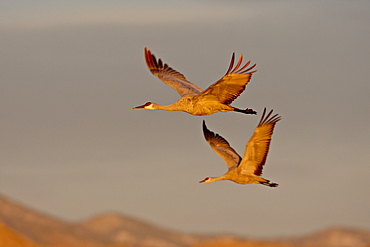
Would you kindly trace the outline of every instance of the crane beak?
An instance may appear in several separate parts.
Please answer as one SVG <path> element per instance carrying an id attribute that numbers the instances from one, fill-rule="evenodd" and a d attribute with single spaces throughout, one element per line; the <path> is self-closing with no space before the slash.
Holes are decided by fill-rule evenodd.
<path id="1" fill-rule="evenodd" d="M 202 179 L 204 180 L 199 181 L 199 183 L 204 183 L 206 179 Z"/>
<path id="2" fill-rule="evenodd" d="M 146 105 L 145 104 L 143 105 L 134 107 L 131 109 L 140 109 L 145 107 Z"/>

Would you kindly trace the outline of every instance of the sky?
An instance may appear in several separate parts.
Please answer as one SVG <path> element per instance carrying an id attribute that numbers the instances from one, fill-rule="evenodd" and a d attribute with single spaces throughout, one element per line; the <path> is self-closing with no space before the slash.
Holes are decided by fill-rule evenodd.
<path id="1" fill-rule="evenodd" d="M 45 213 L 74 222 L 109 212 L 116 212 L 135 217 L 169 229 L 192 233 L 233 233 L 248 237 L 276 237 L 306 234 L 333 226 L 343 226 L 370 229 L 369 214 L 370 106 L 370 52 L 369 41 L 370 3 L 366 1 L 159 1 L 31 1 L 0 2 L 0 190 L 1 194 Z M 144 47 L 148 47 L 154 54 L 203 89 L 222 77 L 227 69 L 233 52 L 257 64 L 257 70 L 244 93 L 231 104 L 239 108 L 252 108 L 258 112 L 257 117 L 231 112 L 199 117 L 180 112 L 133 110 L 132 107 L 151 101 L 161 104 L 171 104 L 179 98 L 178 94 L 148 71 L 143 56 Z M 213 152 L 203 138 L 201 121 L 205 119 L 209 129 L 222 135 L 241 156 L 264 107 L 282 115 L 282 120 L 276 125 L 263 177 L 280 184 L 276 189 L 260 185 L 239 185 L 229 181 L 204 184 L 197 183 L 208 176 L 218 176 L 226 172 L 226 166 L 221 158 Z"/>

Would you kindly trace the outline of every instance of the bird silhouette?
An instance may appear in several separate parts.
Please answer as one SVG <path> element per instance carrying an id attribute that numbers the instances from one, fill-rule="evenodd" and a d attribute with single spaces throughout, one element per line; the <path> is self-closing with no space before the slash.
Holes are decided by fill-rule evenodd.
<path id="1" fill-rule="evenodd" d="M 181 98 L 173 104 L 167 105 L 162 105 L 151 102 L 132 108 L 135 109 L 160 110 L 173 111 L 183 111 L 196 116 L 204 116 L 213 114 L 217 112 L 223 112 L 234 111 L 249 114 L 256 114 L 256 112 L 251 109 L 240 109 L 230 105 L 245 89 L 246 86 L 250 80 L 252 75 L 256 71 L 250 71 L 257 65 L 255 64 L 249 67 L 251 61 L 248 61 L 245 65 L 241 66 L 243 59 L 242 54 L 234 68 L 235 53 L 233 53 L 229 67 L 226 73 L 221 79 L 214 83 L 205 90 L 203 90 L 194 84 L 186 80 L 185 76 L 170 67 L 159 59 L 157 60 L 150 50 L 146 48 L 144 50 L 146 63 L 150 71 L 157 77 L 165 83 L 170 86 L 180 94 Z"/>
<path id="2" fill-rule="evenodd" d="M 272 183 L 267 179 L 260 177 L 263 167 L 265 164 L 275 124 L 282 119 L 276 114 L 271 116 L 273 109 L 266 115 L 266 108 L 265 108 L 259 123 L 254 132 L 254 133 L 246 145 L 245 153 L 242 159 L 238 154 L 229 144 L 226 139 L 216 133 L 216 134 L 208 129 L 204 120 L 203 123 L 203 129 L 204 137 L 211 147 L 226 163 L 228 167 L 228 171 L 224 175 L 217 177 L 207 177 L 199 183 L 209 183 L 221 180 L 230 180 L 239 184 L 246 184 L 257 183 L 271 187 L 277 187 L 278 183 Z"/>

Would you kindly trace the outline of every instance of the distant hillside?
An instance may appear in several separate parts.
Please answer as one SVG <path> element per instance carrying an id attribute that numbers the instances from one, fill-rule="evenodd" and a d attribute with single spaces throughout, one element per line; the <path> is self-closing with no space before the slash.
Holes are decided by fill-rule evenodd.
<path id="1" fill-rule="evenodd" d="M 126 216 L 112 213 L 98 216 L 79 223 L 72 223 L 64 221 L 55 217 L 46 215 L 37 211 L 24 206 L 0 195 L 0 247 L 105 247 L 227 247 L 292 247 L 296 246 L 313 247 L 370 247 L 370 231 L 344 228 L 333 228 L 309 235 L 301 237 L 293 237 L 269 241 L 259 241 L 239 238 L 232 235 L 206 235 L 186 234 L 161 228 L 152 224 Z"/>
<path id="2" fill-rule="evenodd" d="M 283 242 L 294 244 L 300 246 L 330 247 L 370 247 L 370 231 L 368 230 L 349 228 L 343 228 L 334 227 L 336 228 L 331 228 L 311 234 L 305 236 L 297 237 L 290 237 L 284 240 Z"/>
<path id="3" fill-rule="evenodd" d="M 0 247 L 41 247 L 36 244 L 20 235 L 14 231 L 8 228 L 7 226 L 0 222 Z"/>
<path id="4" fill-rule="evenodd" d="M 44 214 L 15 202 L 0 195 L 0 221 L 14 231 L 38 244 L 45 245 L 71 246 L 100 245 L 124 245 L 134 247 L 181 247 L 190 245 L 200 241 L 203 237 L 175 232 L 152 225 L 148 223 L 118 214 L 109 214 L 98 216 L 80 223 L 72 223 Z"/>
<path id="5" fill-rule="evenodd" d="M 274 243 L 270 242 L 240 239 L 230 237 L 228 238 L 226 237 L 221 239 L 204 241 L 197 244 L 190 246 L 193 247 L 296 247 L 298 246 L 294 245 L 286 243 Z"/>
<path id="6" fill-rule="evenodd" d="M 74 245 L 97 244 L 106 244 L 103 238 L 84 229 L 51 216 L 48 216 L 14 202 L 0 195 L 0 222 L 2 222 L 15 231 L 39 244 L 59 244 Z"/>
<path id="7" fill-rule="evenodd" d="M 82 227 L 100 235 L 108 237 L 113 243 L 120 244 L 124 243 L 134 247 L 139 246 L 153 246 L 168 247 L 187 246 L 199 242 L 202 238 L 188 234 L 180 233 L 164 229 L 139 220 L 118 214 L 107 214 L 95 217 L 80 224 Z"/>

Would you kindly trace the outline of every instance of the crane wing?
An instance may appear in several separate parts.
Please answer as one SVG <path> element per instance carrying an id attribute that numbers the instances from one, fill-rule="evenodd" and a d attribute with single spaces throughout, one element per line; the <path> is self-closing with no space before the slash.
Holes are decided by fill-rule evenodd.
<path id="1" fill-rule="evenodd" d="M 245 65 L 241 66 L 243 60 L 243 56 L 241 55 L 235 67 L 234 68 L 235 54 L 234 52 L 228 69 L 225 75 L 219 80 L 210 86 L 200 94 L 197 98 L 200 99 L 216 100 L 224 104 L 229 105 L 244 91 L 246 86 L 250 80 L 252 75 L 256 71 L 250 71 L 257 65 L 255 64 L 249 67 L 251 61 L 248 61 Z"/>
<path id="2" fill-rule="evenodd" d="M 152 73 L 154 75 L 177 91 L 181 96 L 188 95 L 196 95 L 200 94 L 203 90 L 189 81 L 187 81 L 183 74 L 180 73 L 170 67 L 166 64 L 163 64 L 161 59 L 157 60 L 155 56 L 151 52 L 151 51 L 146 48 L 144 50 L 146 63 L 149 69 Z"/>
<path id="3" fill-rule="evenodd" d="M 204 119 L 203 121 L 203 130 L 204 136 L 206 140 L 209 144 L 215 153 L 216 153 L 225 161 L 227 165 L 229 170 L 231 170 L 237 167 L 241 160 L 241 158 L 237 153 L 229 144 L 224 138 L 216 133 L 216 134 L 208 129 L 207 129 Z"/>
<path id="4" fill-rule="evenodd" d="M 242 170 L 242 174 L 250 174 L 261 175 L 263 167 L 266 161 L 273 132 L 276 123 L 281 120 L 281 117 L 276 114 L 270 117 L 273 111 L 272 109 L 265 117 L 266 109 L 265 107 L 261 119 L 252 136 L 248 142 L 246 148 L 243 159 L 239 165 Z"/>

